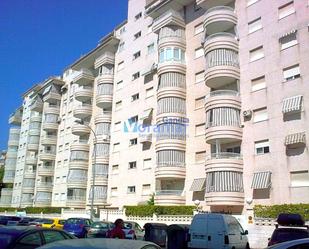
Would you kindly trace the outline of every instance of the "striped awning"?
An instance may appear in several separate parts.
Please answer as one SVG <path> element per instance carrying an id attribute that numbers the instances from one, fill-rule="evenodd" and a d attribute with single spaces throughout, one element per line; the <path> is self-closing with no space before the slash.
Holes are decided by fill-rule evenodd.
<path id="1" fill-rule="evenodd" d="M 297 31 L 297 30 L 294 29 L 280 36 L 279 41 L 279 42 L 283 42 L 281 41 L 283 40 L 289 36 L 292 35 L 296 35 Z"/>
<path id="2" fill-rule="evenodd" d="M 282 112 L 285 114 L 286 113 L 293 112 L 297 112 L 301 111 L 302 105 L 302 95 L 297 95 L 299 96 L 295 96 L 288 98 L 284 99 L 283 102 Z"/>
<path id="3" fill-rule="evenodd" d="M 270 187 L 271 185 L 271 172 L 269 171 L 265 171 L 267 172 L 260 172 L 254 173 L 251 188 L 254 189 L 266 189 Z"/>
<path id="4" fill-rule="evenodd" d="M 286 136 L 285 140 L 285 144 L 286 146 L 290 145 L 299 144 L 306 144 L 306 137 L 305 132 L 299 132 L 301 133 L 297 133 L 291 134 Z"/>
<path id="5" fill-rule="evenodd" d="M 190 191 L 201 191 L 205 189 L 205 186 L 206 178 L 197 178 L 199 179 L 194 179 L 194 180 L 191 186 Z"/>

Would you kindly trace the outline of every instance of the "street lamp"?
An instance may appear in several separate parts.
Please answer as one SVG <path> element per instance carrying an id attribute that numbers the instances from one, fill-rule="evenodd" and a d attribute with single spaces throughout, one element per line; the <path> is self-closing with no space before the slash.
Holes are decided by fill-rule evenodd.
<path id="1" fill-rule="evenodd" d="M 86 126 L 87 127 L 90 129 L 95 139 L 94 142 L 94 154 L 92 168 L 92 184 L 91 201 L 90 218 L 93 219 L 94 217 L 94 198 L 95 176 L 96 170 L 95 168 L 96 164 L 97 142 L 97 137 L 95 132 L 89 125 L 84 122 L 85 121 L 81 119 L 79 120 L 75 120 L 75 123 Z"/>

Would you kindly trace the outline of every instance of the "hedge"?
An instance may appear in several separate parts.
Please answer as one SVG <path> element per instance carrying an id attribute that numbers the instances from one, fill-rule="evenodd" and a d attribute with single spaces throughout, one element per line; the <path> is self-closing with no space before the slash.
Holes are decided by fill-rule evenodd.
<path id="1" fill-rule="evenodd" d="M 139 216 L 143 217 L 148 216 L 153 216 L 153 214 L 160 215 L 193 215 L 193 210 L 197 208 L 194 206 L 165 206 L 145 205 L 140 205 L 136 206 L 125 206 L 125 212 L 126 216 Z"/>
<path id="2" fill-rule="evenodd" d="M 277 216 L 281 213 L 297 213 L 302 215 L 305 220 L 309 220 L 309 204 L 285 204 L 281 205 L 274 205 L 270 206 L 256 205 L 254 207 L 254 215 L 255 217 L 266 218 L 277 218 Z"/>
<path id="3" fill-rule="evenodd" d="M 0 207 L 0 212 L 6 212 L 4 211 L 11 212 L 20 211 L 24 211 L 28 214 L 38 214 L 42 212 L 43 213 L 61 213 L 61 208 L 59 207 L 32 207 L 20 208 L 4 207 Z"/>

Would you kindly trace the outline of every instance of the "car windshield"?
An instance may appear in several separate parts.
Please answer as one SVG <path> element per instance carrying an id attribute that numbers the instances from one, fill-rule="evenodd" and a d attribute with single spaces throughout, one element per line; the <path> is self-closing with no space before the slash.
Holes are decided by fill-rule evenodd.
<path id="1" fill-rule="evenodd" d="M 124 222 L 124 229 L 132 229 L 132 224 L 130 223 Z"/>
<path id="2" fill-rule="evenodd" d="M 84 220 L 80 219 L 71 219 L 73 218 L 69 219 L 66 221 L 66 224 L 79 224 L 84 223 Z"/>
<path id="3" fill-rule="evenodd" d="M 1 248 L 6 248 L 6 247 L 13 239 L 13 235 L 5 234 L 0 234 L 0 242 Z"/>
<path id="4" fill-rule="evenodd" d="M 277 242 L 282 242 L 299 239 L 305 238 L 309 238 L 309 234 L 307 230 L 301 229 L 279 229 L 281 230 L 276 230 L 273 236 L 272 240 L 276 241 Z"/>
<path id="5" fill-rule="evenodd" d="M 57 222 L 61 225 L 65 225 L 63 224 L 67 221 L 65 220 L 60 220 Z"/>
<path id="6" fill-rule="evenodd" d="M 104 230 L 104 228 L 108 229 L 108 224 L 106 223 L 99 222 L 95 222 L 90 226 L 93 228 L 103 228 Z"/>

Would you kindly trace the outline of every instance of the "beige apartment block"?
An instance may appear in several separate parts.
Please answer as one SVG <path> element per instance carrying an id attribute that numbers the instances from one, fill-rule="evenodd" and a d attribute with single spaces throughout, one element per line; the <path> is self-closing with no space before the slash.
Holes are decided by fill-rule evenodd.
<path id="1" fill-rule="evenodd" d="M 32 88 L 23 95 L 23 106 L 10 117 L 10 134 L 5 164 L 5 182 L 14 184 L 12 188 L 2 189 L 0 202 L 2 206 L 53 206 L 80 209 L 89 209 L 94 195 L 93 203 L 96 208 L 121 208 L 126 205 L 144 204 L 153 196 L 156 205 L 199 205 L 202 210 L 240 214 L 251 214 L 255 204 L 309 203 L 309 156 L 307 146 L 308 141 L 309 83 L 309 8 L 307 0 L 282 1 L 248 0 L 128 0 L 128 19 L 101 39 L 95 48 L 67 67 L 61 77 L 53 77 Z"/>

